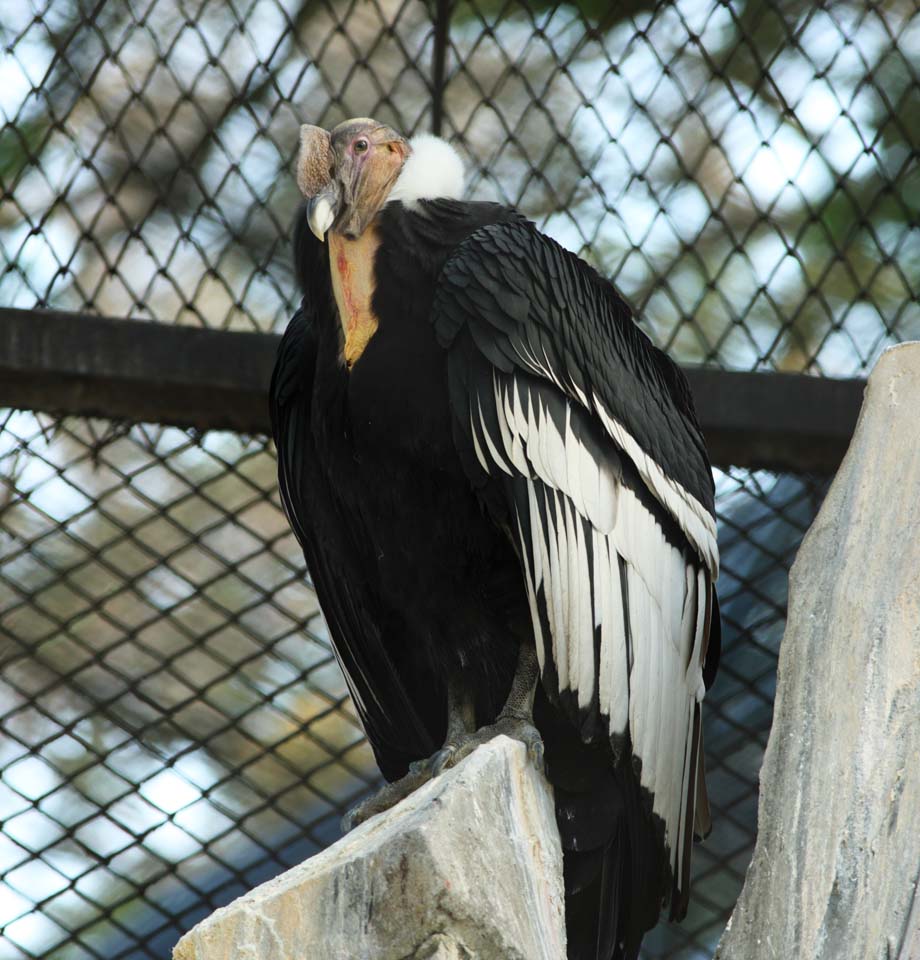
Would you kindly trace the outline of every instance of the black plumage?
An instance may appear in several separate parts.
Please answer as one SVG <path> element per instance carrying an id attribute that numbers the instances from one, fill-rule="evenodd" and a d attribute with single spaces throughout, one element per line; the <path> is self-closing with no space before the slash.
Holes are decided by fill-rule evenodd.
<path id="1" fill-rule="evenodd" d="M 460 677 L 476 694 L 476 723 L 492 723 L 509 692 L 520 645 L 536 645 L 542 671 L 532 715 L 543 740 L 564 851 L 570 958 L 633 958 L 664 904 L 679 918 L 687 907 L 690 837 L 707 817 L 697 807 L 701 685 L 710 683 L 718 656 L 712 473 L 682 373 L 641 333 L 614 287 L 508 207 L 450 200 L 420 200 L 412 206 L 390 201 L 376 216 L 373 309 L 379 324 L 351 369 L 342 361 L 343 335 L 330 279 L 330 253 L 298 217 L 294 255 L 304 298 L 283 339 L 270 392 L 282 501 L 304 553 L 344 673 L 380 768 L 389 781 L 405 775 L 410 762 L 431 756 L 446 738 L 448 684 Z"/>

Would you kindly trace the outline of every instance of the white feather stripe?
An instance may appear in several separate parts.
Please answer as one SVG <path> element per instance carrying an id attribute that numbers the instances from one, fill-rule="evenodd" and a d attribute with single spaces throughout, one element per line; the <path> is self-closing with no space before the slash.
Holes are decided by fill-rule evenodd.
<path id="1" fill-rule="evenodd" d="M 683 689 L 682 664 L 679 651 L 684 570 L 683 558 L 679 550 L 667 543 L 662 530 L 655 524 L 657 540 L 652 551 L 658 556 L 657 579 L 652 588 L 661 612 L 660 626 L 656 634 L 648 639 L 656 650 L 656 677 L 652 679 L 655 689 L 665 692 L 659 703 L 654 755 L 656 792 L 661 798 L 661 814 L 667 826 L 673 814 L 675 750 L 677 745 L 675 739 L 678 734 L 680 704 L 687 698 Z"/>
<path id="2" fill-rule="evenodd" d="M 704 638 L 705 624 L 709 585 L 706 572 L 699 569 L 696 574 L 697 588 L 697 614 L 692 648 L 690 657 L 687 665 L 685 681 L 688 689 L 698 702 L 702 702 L 705 695 L 705 688 L 702 671 L 702 643 Z"/>
<path id="3" fill-rule="evenodd" d="M 562 436 L 539 395 L 522 385 L 517 377 L 513 377 L 510 387 L 503 387 L 496 373 L 493 378 L 493 392 L 500 423 L 503 452 L 517 470 L 525 476 L 536 473 L 544 482 L 570 497 L 580 515 L 588 519 L 601 533 L 609 533 L 615 522 L 619 475 L 607 460 L 596 461 L 578 438 L 571 424 L 574 412 L 571 402 L 566 401 L 566 425 Z M 487 432 L 483 429 L 483 435 L 488 443 Z"/>
<path id="4" fill-rule="evenodd" d="M 511 402 L 511 391 L 514 380 L 513 376 L 510 384 L 504 378 L 500 380 L 497 369 L 493 373 L 493 385 L 495 392 L 496 402 L 504 416 L 506 424 L 509 430 L 514 431 L 514 419 Z"/>
<path id="5" fill-rule="evenodd" d="M 601 473 L 604 461 L 598 462 L 584 443 L 576 437 L 575 439 L 579 456 L 578 476 L 580 501 L 582 505 L 581 514 L 603 533 L 609 532 L 609 528 L 603 530 L 601 495 Z"/>
<path id="6" fill-rule="evenodd" d="M 620 478 L 609 462 L 604 461 L 598 464 L 597 481 L 597 504 L 589 517 L 596 528 L 603 533 L 609 533 L 615 524 Z"/>
<path id="7" fill-rule="evenodd" d="M 666 582 L 668 591 L 665 604 L 665 611 L 669 629 L 669 633 L 675 653 L 680 657 L 682 637 L 682 628 L 687 562 L 682 552 L 674 546 L 669 545 L 668 559 L 669 563 Z M 685 662 L 679 658 L 678 662 Z"/>
<path id="8" fill-rule="evenodd" d="M 571 381 L 570 385 L 580 403 L 587 409 L 591 409 L 588 398 L 580 388 L 574 381 Z"/>
<path id="9" fill-rule="evenodd" d="M 594 537 L 589 534 L 586 542 L 584 521 L 581 516 L 575 515 L 577 553 L 579 565 L 577 577 L 579 604 L 578 633 L 580 668 L 578 676 L 579 694 L 579 706 L 587 707 L 593 698 L 597 680 L 595 673 L 595 636 L 592 603 L 592 578 L 588 552 Z"/>
<path id="10" fill-rule="evenodd" d="M 655 616 L 654 604 L 648 603 L 649 630 L 637 644 L 646 662 L 640 708 L 641 722 L 644 728 L 643 737 L 644 752 L 642 756 L 643 764 L 643 779 L 654 796 L 653 809 L 664 800 L 660 787 L 658 745 L 662 715 L 668 708 L 661 683 L 662 673 L 661 663 L 663 652 L 660 618 Z"/>
<path id="11" fill-rule="evenodd" d="M 549 472 L 551 485 L 557 490 L 568 493 L 570 489 L 568 478 L 565 443 L 547 405 L 540 401 L 541 414 L 540 429 L 541 452 L 544 458 L 544 462 Z"/>
<path id="12" fill-rule="evenodd" d="M 677 827 L 674 832 L 676 842 L 672 846 L 672 863 L 675 877 L 679 878 L 683 875 L 684 852 L 687 845 L 687 831 L 692 829 L 692 824 L 687 823 L 688 806 L 690 798 L 692 772 L 690 768 L 692 755 L 693 703 L 688 703 L 686 716 L 687 730 L 684 746 L 684 759 L 679 796 L 680 800 Z"/>
<path id="13" fill-rule="evenodd" d="M 509 453 L 512 443 L 510 406 L 507 401 L 504 385 L 499 379 L 498 371 L 493 369 L 493 395 L 499 427 L 499 431 L 505 453 Z"/>
<path id="14" fill-rule="evenodd" d="M 530 463 L 526 457 L 525 446 L 527 427 L 525 418 L 521 419 L 515 406 L 519 401 L 517 397 L 517 380 L 513 377 L 510 384 L 506 382 L 502 388 L 503 409 L 505 414 L 507 431 L 510 437 L 510 448 L 507 452 L 514 466 L 524 477 L 530 477 L 532 470 Z"/>
<path id="15" fill-rule="evenodd" d="M 673 652 L 665 635 L 666 628 L 655 595 L 649 594 L 649 615 L 650 629 L 640 646 L 644 646 L 647 660 L 645 704 L 643 710 L 647 727 L 645 738 L 649 749 L 643 760 L 644 766 L 650 767 L 649 773 L 650 787 L 654 794 L 658 805 L 657 813 L 662 814 L 667 797 L 662 789 L 662 758 L 659 752 L 662 725 L 667 723 L 676 699 L 674 688 L 665 684 L 667 655 Z"/>
<path id="16" fill-rule="evenodd" d="M 668 644 L 667 654 L 662 661 L 662 681 L 665 690 L 671 691 L 667 697 L 667 716 L 662 718 L 658 739 L 659 761 L 659 784 L 665 805 L 664 818 L 671 836 L 675 835 L 677 811 L 681 781 L 680 766 L 683 755 L 683 746 L 686 733 L 684 718 L 687 697 L 681 682 L 682 669 L 674 645 Z"/>
<path id="17" fill-rule="evenodd" d="M 654 495 L 675 519 L 709 569 L 712 576 L 717 576 L 719 560 L 715 519 L 697 499 L 678 483 L 666 476 L 661 468 L 639 445 L 620 422 L 613 417 L 595 393 L 593 398 L 596 411 L 610 434 L 636 466 L 642 478 Z"/>
<path id="18" fill-rule="evenodd" d="M 686 600 L 683 605 L 682 612 L 679 656 L 680 664 L 684 667 L 683 686 L 686 687 L 686 668 L 689 664 L 693 654 L 693 649 L 695 645 L 698 626 L 698 588 L 697 573 L 693 566 L 688 564 L 684 571 Z"/>
<path id="19" fill-rule="evenodd" d="M 552 380 L 552 373 L 545 367 L 542 362 L 538 361 L 531 345 L 526 339 L 521 339 L 515 338 L 512 342 L 513 347 L 518 356 L 523 362 L 525 366 L 538 375 L 545 376 L 548 380 Z"/>
<path id="20" fill-rule="evenodd" d="M 560 552 L 565 556 L 565 550 L 560 551 L 558 533 L 558 522 L 553 505 L 548 497 L 544 497 L 549 562 L 544 590 L 548 611 L 548 617 L 552 633 L 553 661 L 557 668 L 559 688 L 563 690 L 569 688 L 568 667 L 568 658 L 564 648 L 565 636 L 563 589 L 563 573 L 560 563 Z"/>
<path id="21" fill-rule="evenodd" d="M 497 466 L 509 476 L 513 476 L 511 469 L 506 462 L 504 458 L 499 452 L 495 442 L 494 442 L 486 425 L 482 409 L 481 401 L 477 400 L 479 411 L 479 420 L 482 428 L 482 432 L 490 455 Z M 499 422 L 502 419 L 499 413 Z"/>
<path id="22" fill-rule="evenodd" d="M 682 620 L 686 621 L 688 617 L 692 617 L 695 624 L 696 581 L 696 577 L 694 567 L 689 563 L 685 564 L 684 577 Z M 689 649 L 686 654 L 689 655 Z"/>
<path id="23" fill-rule="evenodd" d="M 510 460 L 515 469 L 524 476 L 530 476 L 530 465 L 525 456 L 523 446 L 518 436 L 516 428 L 516 420 L 512 411 L 508 388 L 499 380 L 497 372 L 493 372 L 493 390 L 502 442 L 505 454 Z"/>
<path id="24" fill-rule="evenodd" d="M 681 661 L 685 669 L 689 666 L 696 639 L 696 635 L 698 616 L 698 593 L 697 568 L 691 564 L 687 564 L 685 571 L 685 590 L 686 596 L 682 612 L 681 655 Z M 686 685 L 686 674 L 683 681 Z"/>
<path id="25" fill-rule="evenodd" d="M 490 469 L 482 450 L 478 435 L 478 431 L 475 418 L 471 407 L 470 414 L 470 427 L 472 435 L 475 453 L 478 460 L 484 471 L 489 475 Z"/>
<path id="26" fill-rule="evenodd" d="M 530 462 L 527 459 L 524 444 L 519 434 L 514 434 L 512 440 L 512 445 L 510 453 L 512 461 L 516 468 L 520 470 L 521 474 L 528 477 L 531 475 L 532 469 Z"/>
<path id="27" fill-rule="evenodd" d="M 680 638 L 664 641 L 663 646 L 661 685 L 663 689 L 670 692 L 662 705 L 662 714 L 657 747 L 658 764 L 657 783 L 664 804 L 663 815 L 670 840 L 676 839 L 677 822 L 680 800 L 682 761 L 687 732 L 686 723 L 686 709 L 689 699 L 683 681 L 683 668 L 678 649 Z"/>
<path id="28" fill-rule="evenodd" d="M 672 749 L 675 760 L 680 755 L 683 761 L 674 771 L 676 782 L 669 788 L 675 801 L 671 815 L 666 822 L 671 840 L 672 867 L 677 877 L 681 876 L 689 827 L 686 823 L 687 809 L 691 790 L 695 790 L 695 781 L 690 766 L 692 745 L 694 698 L 692 689 L 688 688 L 686 671 L 683 666 L 691 655 L 696 642 L 698 623 L 697 578 L 695 569 L 689 566 L 685 570 L 686 597 L 682 611 L 679 665 L 680 669 L 678 678 L 675 682 L 675 689 L 684 690 L 683 705 L 679 723 L 674 730 L 675 743 Z"/>
<path id="29" fill-rule="evenodd" d="M 611 655 L 611 646 L 615 641 L 621 648 L 624 642 L 621 628 L 614 634 L 612 588 L 610 556 L 608 550 L 608 539 L 596 532 L 592 537 L 594 581 L 594 624 L 599 630 L 601 648 L 599 657 L 598 700 L 601 712 L 610 716 L 614 685 L 617 679 L 615 674 L 616 666 Z M 619 592 L 619 583 L 617 578 L 616 588 Z M 618 730 L 609 732 L 623 732 Z"/>
<path id="30" fill-rule="evenodd" d="M 655 809 L 663 818 L 674 815 L 668 808 L 672 802 L 673 782 L 667 784 L 669 767 L 673 762 L 673 713 L 686 698 L 679 647 L 679 636 L 672 636 L 676 626 L 678 635 L 685 579 L 680 554 L 667 543 L 662 530 L 631 490 L 624 488 L 620 493 L 614 538 L 628 563 L 630 612 L 633 631 L 634 667 L 631 682 L 629 713 L 634 742 L 643 763 L 642 783 L 656 796 Z"/>
<path id="31" fill-rule="evenodd" d="M 572 689 L 579 693 L 579 682 L 582 641 L 578 614 L 579 600 L 582 588 L 577 576 L 579 565 L 577 536 L 573 521 L 571 502 L 563 495 L 558 500 L 565 526 L 566 543 L 565 574 L 567 584 L 566 603 L 566 645 L 569 661 L 569 676 Z"/>
<path id="32" fill-rule="evenodd" d="M 600 536 L 595 530 L 589 539 L 592 552 L 593 578 L 594 587 L 593 600 L 594 625 L 596 629 L 604 623 L 604 616 L 605 610 L 604 605 L 606 593 L 605 587 L 608 567 L 607 542 L 606 537 Z"/>
<path id="33" fill-rule="evenodd" d="M 654 805 L 665 824 L 665 836 L 667 841 L 673 840 L 676 824 L 674 818 L 674 755 L 667 751 L 673 746 L 672 739 L 680 711 L 680 704 L 685 698 L 668 686 L 662 688 L 671 693 L 663 697 L 659 713 L 657 736 L 654 755 L 651 759 L 654 765 L 655 799 Z M 667 656 L 659 659 L 660 670 L 658 682 L 665 684 L 671 679 L 671 674 L 675 673 L 673 661 L 669 663 Z"/>
<path id="34" fill-rule="evenodd" d="M 644 759 L 649 756 L 649 744 L 647 740 L 648 727 L 645 721 L 647 716 L 648 662 L 646 640 L 650 632 L 649 598 L 647 589 L 630 564 L 627 569 L 628 614 L 633 642 L 633 658 L 630 674 L 629 723 L 634 752 Z M 646 778 L 642 782 L 647 785 Z"/>
<path id="35" fill-rule="evenodd" d="M 530 564 L 525 560 L 523 564 L 529 605 L 535 640 L 535 647 L 539 666 L 542 675 L 546 658 L 545 639 L 543 634 L 542 623 L 538 610 L 537 589 L 535 585 L 536 571 L 540 569 L 539 565 L 542 559 L 539 555 L 540 549 L 539 545 L 542 541 L 542 529 L 538 523 L 534 523 L 534 514 L 531 508 L 530 519 L 531 540 L 529 544 L 534 568 L 534 575 L 531 574 Z M 528 542 L 525 538 L 519 513 L 516 516 L 519 540 L 525 559 L 528 551 Z M 532 483 L 530 485 L 532 495 Z"/>
<path id="36" fill-rule="evenodd" d="M 531 464 L 536 475 L 549 487 L 553 486 L 552 476 L 544 455 L 545 443 L 539 399 L 528 389 L 526 394 L 527 402 L 527 440 L 526 455 Z"/>
<path id="37" fill-rule="evenodd" d="M 556 561 L 553 566 L 554 582 L 559 583 L 560 597 L 558 610 L 559 622 L 559 656 L 565 658 L 566 683 L 562 682 L 560 670 L 560 689 L 571 689 L 574 678 L 569 673 L 569 660 L 568 643 L 570 635 L 571 585 L 569 581 L 569 566 L 568 543 L 564 507 L 556 490 L 552 490 L 548 511 L 552 511 L 554 516 L 558 551 Z"/>
<path id="38" fill-rule="evenodd" d="M 661 813 L 666 825 L 672 853 L 676 850 L 681 836 L 680 813 L 681 794 L 686 787 L 682 775 L 682 761 L 691 729 L 689 725 L 692 718 L 693 691 L 687 688 L 684 669 L 686 648 L 692 643 L 695 621 L 690 610 L 685 616 L 684 595 L 687 583 L 687 564 L 682 552 L 673 547 L 663 545 L 662 579 L 660 587 L 665 615 L 662 635 L 661 688 L 671 692 L 667 703 L 662 705 L 657 750 L 658 754 L 657 787 L 662 800 Z"/>
<path id="39" fill-rule="evenodd" d="M 544 583 L 544 577 L 548 572 L 546 565 L 549 560 L 542 521 L 537 502 L 534 482 L 528 478 L 528 503 L 530 519 L 530 526 L 534 564 L 534 588 L 537 592 Z M 547 585 L 545 593 L 550 589 Z"/>
<path id="40" fill-rule="evenodd" d="M 648 590 L 652 592 L 657 558 L 650 551 L 649 535 L 653 538 L 653 542 L 658 542 L 652 529 L 656 526 L 653 519 L 630 488 L 623 486 L 619 492 L 617 504 L 617 515 L 612 537 L 619 552 L 630 566 L 636 576 L 640 577 Z"/>
<path id="41" fill-rule="evenodd" d="M 571 425 L 572 413 L 572 403 L 566 402 L 566 411 L 563 441 L 566 466 L 566 481 L 564 489 L 571 499 L 575 508 L 582 517 L 587 515 L 582 488 L 582 459 L 588 459 L 584 450 L 575 435 Z M 585 470 L 590 469 L 589 465 L 585 464 Z"/>
<path id="42" fill-rule="evenodd" d="M 511 396 L 511 408 L 513 417 L 514 429 L 523 442 L 527 443 L 528 437 L 528 417 L 525 404 L 521 397 L 521 387 L 518 379 L 515 375 L 512 379 Z"/>
<path id="43" fill-rule="evenodd" d="M 562 382 L 552 365 L 547 355 L 545 342 L 541 345 L 544 365 L 544 372 L 560 390 L 563 390 Z"/>
<path id="44" fill-rule="evenodd" d="M 606 585 L 605 612 L 605 622 L 602 634 L 601 659 L 601 674 L 609 684 L 609 694 L 606 707 L 609 717 L 610 734 L 622 734 L 626 732 L 629 721 L 629 696 L 630 672 L 625 631 L 625 615 L 619 566 L 620 558 L 610 538 L 606 538 L 608 550 L 609 574 Z M 606 611 L 609 605 L 609 616 Z"/>
<path id="45" fill-rule="evenodd" d="M 530 438 L 530 445 L 537 447 L 541 464 L 545 473 L 545 483 L 553 489 L 557 489 L 552 461 L 548 446 L 549 442 L 546 411 L 541 399 L 538 393 L 531 392 L 531 401 L 535 412 L 536 432 L 532 432 Z"/>

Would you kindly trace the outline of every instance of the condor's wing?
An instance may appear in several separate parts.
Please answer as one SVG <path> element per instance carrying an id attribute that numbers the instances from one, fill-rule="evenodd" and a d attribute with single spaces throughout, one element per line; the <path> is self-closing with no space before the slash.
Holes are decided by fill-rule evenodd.
<path id="1" fill-rule="evenodd" d="M 525 222 L 484 227 L 458 246 L 439 277 L 432 317 L 438 339 L 446 350 L 455 442 L 473 484 L 519 546 L 545 691 L 588 741 L 609 737 L 616 758 L 631 758 L 663 824 L 672 880 L 672 915 L 684 914 L 688 887 L 689 855 L 699 788 L 701 821 L 706 820 L 701 751 L 700 708 L 718 562 L 711 470 L 686 383 L 680 371 L 637 328 L 625 303 L 595 271 Z"/>
<path id="2" fill-rule="evenodd" d="M 338 504 L 316 454 L 311 425 L 311 402 L 317 351 L 315 318 L 305 300 L 305 308 L 296 312 L 281 342 L 270 389 L 270 409 L 273 437 L 277 448 L 279 485 L 283 507 L 304 555 L 350 693 L 383 774 L 390 781 L 404 774 L 410 761 L 431 755 L 437 744 L 424 720 L 433 712 L 433 706 L 424 702 L 424 684 L 416 699 L 410 699 L 388 643 L 400 626 L 389 622 L 367 586 L 358 552 L 350 541 L 344 525 L 336 520 Z"/>

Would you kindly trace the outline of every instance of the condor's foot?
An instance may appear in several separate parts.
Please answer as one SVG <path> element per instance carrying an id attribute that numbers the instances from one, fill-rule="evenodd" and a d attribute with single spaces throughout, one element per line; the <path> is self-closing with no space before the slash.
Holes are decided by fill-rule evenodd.
<path id="1" fill-rule="evenodd" d="M 428 761 L 432 766 L 432 774 L 436 776 L 457 764 L 480 746 L 486 744 L 497 736 L 504 735 L 522 742 L 527 749 L 529 759 L 541 773 L 544 769 L 544 745 L 540 734 L 529 716 L 502 713 L 494 724 L 485 726 L 474 732 L 462 735 L 448 743 Z"/>
<path id="2" fill-rule="evenodd" d="M 412 764 L 407 774 L 395 782 L 386 784 L 374 794 L 352 807 L 344 816 L 341 823 L 343 833 L 347 833 L 371 817 L 390 809 L 432 778 L 432 763 L 441 751 L 428 760 Z"/>
<path id="3" fill-rule="evenodd" d="M 346 833 L 376 814 L 384 812 L 400 802 L 425 783 L 454 766 L 480 746 L 503 734 L 524 743 L 531 761 L 540 771 L 544 771 L 544 748 L 542 739 L 532 720 L 534 693 L 539 674 L 536 654 L 532 646 L 521 645 L 514 677 L 506 703 L 494 724 L 474 730 L 474 692 L 460 677 L 449 678 L 447 686 L 447 735 L 443 747 L 427 759 L 413 763 L 404 777 L 394 783 L 385 785 L 375 794 L 356 805 L 342 818 L 342 830 Z"/>
<path id="4" fill-rule="evenodd" d="M 347 833 L 373 816 L 386 811 L 396 805 L 424 784 L 457 764 L 480 746 L 486 744 L 497 736 L 504 735 L 522 742 L 527 748 L 529 760 L 542 772 L 544 768 L 544 748 L 541 736 L 529 717 L 502 714 L 493 725 L 485 726 L 474 732 L 457 734 L 451 737 L 440 750 L 427 759 L 413 763 L 405 776 L 391 784 L 386 784 L 374 794 L 352 807 L 342 819 L 342 832 Z"/>
<path id="5" fill-rule="evenodd" d="M 357 804 L 346 813 L 341 822 L 343 833 L 347 833 L 371 817 L 388 810 L 399 803 L 417 789 L 457 762 L 456 754 L 475 733 L 464 733 L 455 729 L 449 736 L 443 747 L 427 758 L 410 764 L 408 773 L 400 779 L 392 783 L 386 784 L 375 793 Z M 478 743 L 469 747 L 465 754 L 473 750 Z"/>
<path id="6" fill-rule="evenodd" d="M 533 722 L 533 705 L 536 685 L 539 677 L 539 667 L 534 646 L 522 644 L 519 650 L 517 666 L 505 705 L 494 723 L 471 732 L 457 733 L 449 737 L 443 748 L 432 759 L 434 768 L 433 773 L 437 775 L 458 763 L 478 747 L 501 735 L 518 740 L 526 746 L 529 759 L 540 772 L 544 772 L 544 747 L 542 739 Z"/>

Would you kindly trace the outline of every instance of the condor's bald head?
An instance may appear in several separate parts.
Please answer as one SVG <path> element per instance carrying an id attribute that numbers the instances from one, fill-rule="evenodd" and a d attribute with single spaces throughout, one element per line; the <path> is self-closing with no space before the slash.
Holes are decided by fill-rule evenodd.
<path id="1" fill-rule="evenodd" d="M 351 239 L 359 238 L 384 204 L 410 153 L 410 147 L 405 138 L 388 126 L 369 118 L 356 118 L 342 122 L 330 132 L 313 125 L 302 125 L 297 170 L 298 186 L 308 202 L 307 217 L 312 232 L 322 241 L 329 230 Z"/>

